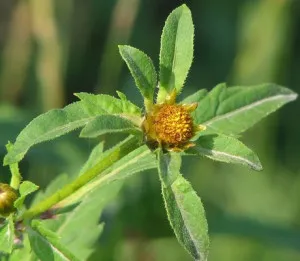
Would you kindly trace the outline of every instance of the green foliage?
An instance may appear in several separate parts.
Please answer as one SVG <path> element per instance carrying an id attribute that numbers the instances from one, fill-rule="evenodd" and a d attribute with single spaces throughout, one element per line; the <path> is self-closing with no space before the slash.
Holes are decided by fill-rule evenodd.
<path id="1" fill-rule="evenodd" d="M 28 228 L 28 232 L 30 244 L 34 252 L 40 260 L 50 261 L 54 260 L 63 261 L 80 261 L 72 253 L 68 251 L 64 245 L 60 243 L 58 235 L 49 230 L 43 226 L 41 222 L 34 220 L 31 223 L 31 228 Z"/>
<path id="2" fill-rule="evenodd" d="M 22 182 L 19 188 L 20 197 L 14 202 L 14 206 L 19 209 L 22 206 L 25 199 L 28 195 L 34 192 L 39 189 L 39 187 L 33 183 L 29 181 L 25 181 L 23 182 Z"/>
<path id="3" fill-rule="evenodd" d="M 137 49 L 130 46 L 119 46 L 119 50 L 122 57 L 126 63 L 134 79 L 136 84 L 145 100 L 145 106 L 153 104 L 154 93 L 157 83 L 157 77 L 156 73 L 155 68 L 151 59 L 145 54 L 141 51 Z"/>
<path id="4" fill-rule="evenodd" d="M 104 114 L 134 115 L 139 116 L 141 115 L 141 109 L 129 101 L 124 99 L 126 98 L 123 95 L 123 99 L 118 99 L 114 97 L 107 95 L 97 95 L 86 93 L 76 93 L 75 95 L 83 102 L 86 112 L 91 116 L 96 116 Z"/>
<path id="5" fill-rule="evenodd" d="M 108 185 L 117 181 L 120 181 L 125 179 L 136 173 L 155 168 L 157 167 L 154 155 L 151 152 L 145 145 L 138 148 L 122 158 L 105 171 L 98 177 L 87 184 L 82 188 L 73 193 L 70 197 L 60 203 L 59 205 L 73 204 L 77 202 L 84 196 L 89 194 L 93 191 Z M 96 160 L 99 161 L 99 159 Z"/>
<path id="6" fill-rule="evenodd" d="M 161 36 L 160 63 L 157 103 L 153 104 L 155 89 L 157 85 L 157 75 L 151 59 L 141 51 L 130 46 L 119 46 L 120 53 L 127 65 L 144 100 L 144 111 L 128 100 L 123 93 L 117 92 L 119 98 L 106 95 L 97 95 L 86 93 L 75 94 L 80 100 L 61 109 L 53 110 L 43 114 L 34 119 L 20 132 L 14 144 L 8 144 L 7 148 L 8 152 L 4 159 L 4 165 L 9 165 L 12 175 L 11 183 L 21 194 L 14 204 L 18 212 L 6 218 L 0 229 L 0 252 L 11 253 L 14 248 L 13 242 L 16 235 L 23 239 L 25 247 L 14 251 L 8 260 L 16 260 L 21 256 L 30 260 L 85 260 L 92 254 L 94 244 L 102 231 L 104 224 L 99 224 L 99 219 L 106 205 L 117 195 L 126 179 L 137 173 L 151 169 L 157 169 L 162 189 L 163 198 L 169 221 L 179 242 L 196 261 L 207 261 L 209 249 L 208 227 L 202 202 L 190 184 L 183 176 L 180 171 L 182 156 L 186 155 L 205 156 L 217 161 L 246 165 L 254 170 L 261 170 L 262 166 L 256 154 L 236 138 L 240 134 L 268 115 L 287 103 L 296 99 L 297 94 L 286 88 L 273 84 L 266 84 L 251 86 L 240 86 L 227 88 L 225 84 L 219 84 L 208 93 L 204 88 L 184 99 L 177 106 L 175 96 L 181 92 L 193 59 L 193 50 L 194 28 L 191 13 L 185 4 L 174 10 L 167 19 Z M 60 175 L 49 184 L 45 191 L 37 193 L 30 208 L 24 211 L 24 201 L 27 196 L 37 190 L 38 186 L 29 181 L 20 182 L 22 178 L 17 164 L 32 146 L 56 138 L 82 127 L 80 137 L 94 138 L 106 133 L 130 133 L 130 136 L 108 150 L 103 150 L 104 144 L 100 143 L 94 148 L 85 164 L 77 175 L 70 175 L 73 179 L 70 183 L 67 175 Z M 156 117 L 159 110 L 165 106 L 175 105 L 188 113 L 195 107 L 196 102 L 198 107 L 191 115 L 194 122 L 190 124 L 196 133 L 193 138 L 173 144 L 160 140 Z M 168 122 L 169 126 L 164 130 L 166 134 L 181 122 Z M 31 256 L 30 249 L 32 249 L 36 257 Z M 181 133 L 170 133 L 175 137 Z M 197 123 L 203 126 L 197 128 Z"/>
<path id="7" fill-rule="evenodd" d="M 166 209 L 170 223 L 178 240 L 195 260 L 203 261 L 207 260 L 209 242 L 208 231 L 208 227 L 202 202 L 193 189 L 189 182 L 185 180 L 179 172 L 180 164 L 180 158 L 177 154 L 164 155 L 161 150 L 158 153 L 159 168 L 158 169 L 159 174 L 162 181 L 162 192 Z"/>
<path id="8" fill-rule="evenodd" d="M 163 102 L 167 95 L 171 93 L 174 88 L 179 93 L 182 88 L 192 63 L 193 55 L 193 50 L 194 28 L 191 13 L 189 9 L 186 5 L 182 5 L 174 10 L 168 17 L 164 26 L 161 38 L 160 59 L 160 80 L 158 98 L 158 103 Z"/>
<path id="9" fill-rule="evenodd" d="M 273 84 L 265 84 L 254 86 L 232 87 L 227 89 L 226 84 L 219 84 L 200 102 L 198 107 L 194 113 L 194 116 L 196 123 L 203 124 L 209 128 L 204 134 L 213 133 L 223 133 L 229 135 L 235 135 L 245 131 L 259 121 L 285 104 L 296 99 L 297 98 L 297 94 L 286 88 Z"/>
<path id="10" fill-rule="evenodd" d="M 205 89 L 201 89 L 187 97 L 180 102 L 183 104 L 188 104 L 197 102 L 199 104 L 203 98 L 205 98 L 207 94 L 207 90 Z"/>
<path id="11" fill-rule="evenodd" d="M 56 109 L 39 116 L 30 122 L 21 132 L 18 136 L 15 143 L 13 147 L 4 158 L 4 165 L 12 164 L 21 160 L 29 149 L 31 147 L 39 143 L 51 140 L 83 126 L 93 118 L 86 112 L 82 103 L 80 101 L 75 103 L 71 104 L 62 109 Z"/>
<path id="12" fill-rule="evenodd" d="M 186 152 L 189 153 L 193 153 L 205 156 L 210 158 L 214 160 L 228 163 L 232 163 L 245 165 L 255 170 L 262 170 L 261 164 L 256 154 L 247 147 L 241 142 L 233 137 L 227 136 L 220 134 L 209 135 L 201 136 L 195 143 L 196 145 Z"/>
<path id="13" fill-rule="evenodd" d="M 118 133 L 116 132 L 125 133 L 132 133 L 132 134 L 140 132 L 139 128 L 131 121 L 122 117 L 115 115 L 100 115 L 86 125 L 82 130 L 80 134 L 81 137 L 93 138 L 107 133 Z"/>
<path id="14" fill-rule="evenodd" d="M 12 215 L 10 215 L 0 227 L 0 252 L 6 253 L 10 254 L 11 253 L 13 249 L 14 233 L 14 224 Z"/>

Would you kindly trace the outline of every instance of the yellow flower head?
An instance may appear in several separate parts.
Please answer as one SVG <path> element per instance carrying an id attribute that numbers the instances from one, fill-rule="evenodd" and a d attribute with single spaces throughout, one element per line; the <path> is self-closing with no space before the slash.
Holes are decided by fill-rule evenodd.
<path id="1" fill-rule="evenodd" d="M 154 148 L 160 146 L 167 150 L 180 151 L 188 148 L 195 145 L 189 141 L 196 133 L 198 131 L 206 129 L 204 126 L 198 126 L 193 123 L 193 119 L 190 112 L 194 111 L 197 107 L 197 102 L 190 105 L 185 105 L 175 104 L 176 93 L 174 92 L 166 102 L 162 104 L 157 104 L 153 105 L 152 109 L 146 114 L 145 119 L 143 123 L 143 127 L 145 134 L 147 140 L 149 145 Z"/>

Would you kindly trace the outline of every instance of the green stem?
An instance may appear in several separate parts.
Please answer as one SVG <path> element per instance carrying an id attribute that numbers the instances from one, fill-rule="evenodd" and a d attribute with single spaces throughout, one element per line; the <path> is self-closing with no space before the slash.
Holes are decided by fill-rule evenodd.
<path id="1" fill-rule="evenodd" d="M 11 187 L 17 190 L 19 189 L 19 186 L 22 178 L 19 170 L 18 163 L 14 163 L 14 164 L 9 165 L 10 169 L 12 175 L 10 185 Z"/>
<path id="2" fill-rule="evenodd" d="M 136 137 L 131 136 L 122 142 L 111 149 L 105 152 L 105 154 L 101 161 L 93 167 L 77 178 L 71 183 L 66 185 L 51 196 L 42 201 L 28 210 L 24 212 L 20 219 L 30 219 L 43 213 L 62 200 L 66 198 L 85 185 L 89 182 L 94 178 L 100 174 L 114 163 L 130 152 L 138 147 L 138 142 Z"/>

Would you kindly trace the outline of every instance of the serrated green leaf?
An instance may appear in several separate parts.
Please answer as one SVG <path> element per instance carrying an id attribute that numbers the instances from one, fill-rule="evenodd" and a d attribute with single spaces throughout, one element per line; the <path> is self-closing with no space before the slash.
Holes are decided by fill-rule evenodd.
<path id="1" fill-rule="evenodd" d="M 205 156 L 217 161 L 229 163 L 241 164 L 249 167 L 253 169 L 258 171 L 262 170 L 261 164 L 256 154 L 241 142 L 233 137 L 228 136 L 219 134 L 215 134 L 209 135 L 202 136 L 195 142 L 195 146 L 186 151 L 187 154 L 191 153 Z"/>
<path id="2" fill-rule="evenodd" d="M 97 95 L 88 93 L 76 93 L 75 95 L 84 103 L 87 113 L 92 116 L 97 116 L 103 114 L 115 114 L 122 115 L 122 114 L 126 115 L 141 116 L 141 109 L 129 101 L 124 99 L 124 95 L 122 99 L 118 99 L 109 95 L 105 95 L 101 94 Z"/>
<path id="3" fill-rule="evenodd" d="M 104 208 L 118 193 L 123 183 L 121 182 L 116 182 L 107 186 L 92 190 L 88 194 L 81 196 L 81 203 L 72 211 L 68 213 L 59 215 L 55 220 L 45 220 L 43 223 L 54 230 L 60 237 L 60 242 L 66 246 L 69 250 L 81 260 L 87 260 L 90 255 L 94 250 L 93 247 L 95 244 L 103 229 L 103 224 L 99 224 L 99 219 Z M 84 238 L 82 235 L 84 232 Z"/>
<path id="4" fill-rule="evenodd" d="M 76 102 L 69 105 L 62 109 L 58 109 L 52 110 L 33 119 L 21 132 L 18 136 L 15 143 L 13 147 L 4 158 L 4 165 L 12 164 L 21 160 L 29 149 L 31 147 L 39 143 L 54 139 L 87 124 L 93 117 L 92 117 L 86 112 L 85 108 L 81 102 Z"/>
<path id="5" fill-rule="evenodd" d="M 201 201 L 192 187 L 189 182 L 185 180 L 179 172 L 180 162 L 178 153 L 167 154 L 163 154 L 161 150 L 158 153 L 159 173 L 162 184 L 162 192 L 166 209 L 170 223 L 179 242 L 196 261 L 206 261 L 207 259 L 209 246 L 208 227 L 205 215 L 205 211 Z"/>
<path id="6" fill-rule="evenodd" d="M 287 103 L 296 99 L 297 98 L 297 94 L 286 88 L 273 84 L 266 84 L 244 87 L 235 87 L 227 88 L 225 84 L 219 84 L 202 100 L 193 115 L 196 123 L 206 125 L 208 130 L 200 134 L 221 133 L 231 135 L 235 135 L 245 131 L 266 116 L 275 111 Z"/>
<path id="7" fill-rule="evenodd" d="M 20 197 L 14 202 L 14 206 L 19 209 L 23 204 L 24 201 L 27 196 L 28 195 L 34 192 L 39 189 L 39 186 L 38 186 L 33 183 L 29 181 L 23 181 L 20 186 L 19 189 Z"/>
<path id="8" fill-rule="evenodd" d="M 172 152 L 164 154 L 162 150 L 160 149 L 156 151 L 158 160 L 158 168 L 161 180 L 164 184 L 166 186 L 171 186 L 171 185 L 178 177 L 180 175 L 181 157 L 179 153 Z"/>
<path id="9" fill-rule="evenodd" d="M 156 73 L 155 68 L 151 59 L 143 52 L 137 49 L 130 46 L 122 45 L 124 46 L 119 46 L 119 51 L 123 59 L 126 63 L 135 81 L 136 85 L 140 91 L 145 100 L 145 106 L 148 103 L 153 103 L 154 90 L 155 90 L 157 83 L 157 77 Z"/>
<path id="10" fill-rule="evenodd" d="M 201 89 L 192 94 L 187 97 L 180 102 L 182 104 L 189 104 L 197 102 L 197 103 L 201 102 L 201 100 L 207 95 L 208 91 L 205 89 Z"/>
<path id="11" fill-rule="evenodd" d="M 13 248 L 14 234 L 14 227 L 13 218 L 11 214 L 4 222 L 5 223 L 1 225 L 0 230 L 0 252 L 6 253 L 9 254 L 11 253 Z"/>
<path id="12" fill-rule="evenodd" d="M 193 56 L 193 48 L 194 28 L 191 13 L 189 9 L 185 4 L 172 11 L 172 12 L 168 17 L 162 32 L 160 54 L 160 80 L 158 96 L 158 102 L 160 103 L 164 101 L 167 95 L 171 93 L 174 88 L 178 94 L 183 86 L 192 62 Z"/>
<path id="13" fill-rule="evenodd" d="M 89 193 L 81 195 L 78 202 L 81 203 L 72 212 L 57 216 L 56 219 L 47 220 L 42 223 L 47 226 L 47 227 L 61 235 L 61 242 L 65 244 L 68 248 L 71 251 L 82 260 L 86 260 L 93 250 L 93 245 L 101 233 L 103 225 L 99 225 L 99 218 L 105 205 L 117 194 L 122 184 L 123 183 L 115 183 L 110 186 L 106 186 L 102 189 L 98 190 L 97 189 L 89 190 Z M 97 164 L 103 155 L 103 143 L 99 143 L 92 151 L 87 161 L 79 172 L 80 175 Z M 81 236 L 84 230 L 85 236 Z"/>
<path id="14" fill-rule="evenodd" d="M 101 187 L 117 181 L 125 179 L 136 173 L 141 172 L 145 170 L 156 168 L 156 161 L 154 155 L 148 148 L 146 145 L 145 145 L 138 148 L 122 158 L 105 171 L 100 176 L 93 180 L 85 186 L 77 191 L 71 196 L 58 204 L 58 207 L 67 205 L 68 204 L 73 204 L 77 202 L 84 196 L 88 194 L 92 191 Z"/>
<path id="15" fill-rule="evenodd" d="M 54 233 L 46 228 L 42 223 L 34 219 L 31 223 L 31 228 L 27 229 L 29 237 L 30 244 L 32 249 L 39 259 L 46 261 L 54 261 L 52 260 L 59 261 L 79 261 L 79 259 L 72 254 L 59 240 L 58 236 Z"/>
<path id="16" fill-rule="evenodd" d="M 101 115 L 99 116 L 98 116 L 93 120 L 88 123 L 82 130 L 80 134 L 81 137 L 85 137 L 92 138 L 108 133 L 128 133 L 133 134 L 141 132 L 141 131 L 133 122 L 129 120 L 116 115 Z"/>

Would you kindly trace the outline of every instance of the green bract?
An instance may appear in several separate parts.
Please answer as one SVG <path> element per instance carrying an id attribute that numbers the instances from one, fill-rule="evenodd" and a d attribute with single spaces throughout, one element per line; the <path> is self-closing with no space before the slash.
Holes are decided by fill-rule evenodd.
<path id="1" fill-rule="evenodd" d="M 0 251 L 10 254 L 13 250 L 14 223 L 22 224 L 28 233 L 24 237 L 24 248 L 13 251 L 12 258 L 22 257 L 31 260 L 31 248 L 38 259 L 45 260 L 86 260 L 91 253 L 91 248 L 104 226 L 97 224 L 102 210 L 109 200 L 117 194 L 125 179 L 136 173 L 149 169 L 157 169 L 161 183 L 163 198 L 169 221 L 179 242 L 194 259 L 200 261 L 207 260 L 209 249 L 208 227 L 202 202 L 190 183 L 184 178 L 180 171 L 182 157 L 186 155 L 204 156 L 217 161 L 244 165 L 254 170 L 262 170 L 262 166 L 256 154 L 240 141 L 236 137 L 266 116 L 297 97 L 294 92 L 286 88 L 270 83 L 253 86 L 240 86 L 228 87 L 224 84 L 220 84 L 208 92 L 203 88 L 179 102 L 175 102 L 176 95 L 181 92 L 193 60 L 193 49 L 194 29 L 191 12 L 185 4 L 174 10 L 166 20 L 161 39 L 159 71 L 159 80 L 152 61 L 146 54 L 135 48 L 125 45 L 119 46 L 120 53 L 128 67 L 144 100 L 144 108 L 140 108 L 128 100 L 123 93 L 118 92 L 118 98 L 107 95 L 97 95 L 85 93 L 77 93 L 78 101 L 63 108 L 50 111 L 35 118 L 21 131 L 14 144 L 7 144 L 8 152 L 4 159 L 4 165 L 9 165 L 12 173 L 12 182 L 14 189 L 19 190 L 20 197 L 10 205 L 19 211 L 15 215 L 11 214 L 0 228 Z M 50 184 L 45 192 L 39 192 L 34 201 L 33 206 L 26 210 L 24 204 L 25 197 L 39 188 L 28 180 L 20 184 L 21 178 L 17 163 L 22 160 L 29 149 L 36 144 L 54 139 L 81 127 L 80 137 L 92 138 L 109 133 L 129 133 L 128 137 L 110 149 L 103 151 L 103 143 L 95 147 L 86 163 L 70 184 L 65 176 L 60 176 Z M 172 108 L 173 111 L 179 110 L 186 123 L 180 126 L 183 130 L 188 127 L 194 136 L 178 151 L 169 151 L 159 142 L 149 148 L 147 138 L 156 136 L 157 115 L 162 108 Z M 89 231 L 83 240 L 81 237 L 81 230 Z M 180 116 L 172 130 L 181 124 Z M 168 134 L 168 120 L 165 126 Z M 41 216 L 46 220 L 36 220 Z"/>

